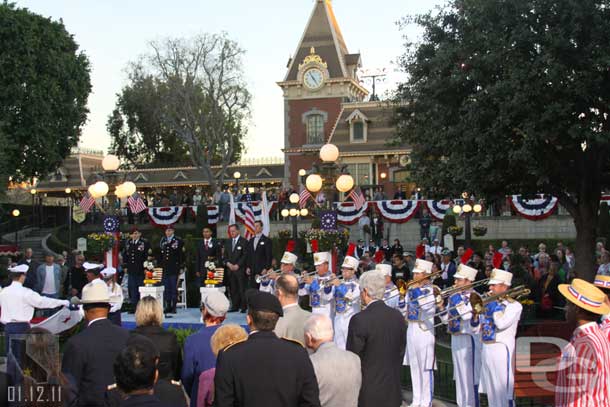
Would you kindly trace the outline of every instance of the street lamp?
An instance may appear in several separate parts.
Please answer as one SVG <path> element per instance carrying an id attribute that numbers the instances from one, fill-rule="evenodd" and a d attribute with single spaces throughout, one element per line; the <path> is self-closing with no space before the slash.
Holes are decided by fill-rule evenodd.
<path id="1" fill-rule="evenodd" d="M 281 213 L 282 217 L 286 218 L 290 218 L 292 225 L 292 238 L 296 239 L 298 234 L 297 227 L 297 218 L 306 216 L 310 213 L 306 208 L 298 209 L 297 205 L 299 201 L 299 194 L 293 192 L 289 197 L 289 201 L 292 207 L 282 209 Z"/>
<path id="2" fill-rule="evenodd" d="M 352 176 L 343 172 L 336 163 L 339 157 L 339 149 L 333 144 L 324 144 L 320 150 L 319 156 L 322 162 L 320 169 L 320 174 L 313 173 L 308 176 L 305 181 L 306 188 L 312 193 L 316 193 L 323 190 L 326 196 L 326 208 L 330 209 L 335 189 L 344 193 L 350 191 L 354 186 L 354 180 Z"/>
<path id="3" fill-rule="evenodd" d="M 464 226 L 465 240 L 465 247 L 470 249 L 471 245 L 471 218 L 473 213 L 479 213 L 482 211 L 482 207 L 480 204 L 469 201 L 465 201 L 463 205 L 454 205 L 452 211 L 456 214 L 464 213 L 465 227 Z M 463 192 L 462 197 L 468 198 L 468 192 Z"/>
<path id="4" fill-rule="evenodd" d="M 105 197 L 107 197 L 108 203 L 108 213 L 112 215 L 115 213 L 115 206 L 117 198 L 121 199 L 133 195 L 136 191 L 136 186 L 132 181 L 127 181 L 120 183 L 118 171 L 120 164 L 118 157 L 114 155 L 106 155 L 102 161 L 102 167 L 104 171 L 102 175 L 103 180 L 98 181 L 88 187 L 89 194 L 95 199 Z M 111 188 L 114 188 L 114 194 L 109 194 Z"/>
<path id="5" fill-rule="evenodd" d="M 11 214 L 15 219 L 15 237 L 14 242 L 15 240 L 15 245 L 18 246 L 18 228 L 19 230 L 18 223 L 18 218 L 20 215 L 20 211 L 19 209 L 16 209 L 12 210 Z"/>
<path id="6" fill-rule="evenodd" d="M 233 174 L 233 177 L 235 178 L 236 184 L 236 188 L 238 192 L 239 190 L 239 180 L 241 177 L 241 173 L 239 171 L 235 171 Z"/>
<path id="7" fill-rule="evenodd" d="M 68 187 L 64 189 L 67 196 L 68 218 L 68 223 L 69 231 L 68 229 L 69 234 L 68 239 L 68 246 L 72 247 L 71 246 L 72 238 L 72 206 L 71 197 L 70 195 L 72 191 L 71 188 Z"/>

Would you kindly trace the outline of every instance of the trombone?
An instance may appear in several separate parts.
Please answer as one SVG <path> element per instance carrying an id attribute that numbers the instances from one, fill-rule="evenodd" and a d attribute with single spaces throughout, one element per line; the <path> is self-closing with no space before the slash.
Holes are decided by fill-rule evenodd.
<path id="1" fill-rule="evenodd" d="M 255 279 L 256 283 L 260 284 L 260 283 L 269 281 L 270 280 L 272 275 L 277 275 L 281 274 L 281 270 L 279 268 L 278 270 L 274 270 L 265 274 L 261 275 L 262 274 L 256 275 Z"/>
<path id="2" fill-rule="evenodd" d="M 420 283 L 425 280 L 429 279 L 433 280 L 442 274 L 442 271 L 438 271 L 430 274 L 420 278 L 412 280 L 408 282 L 402 279 L 398 279 L 396 282 L 396 286 L 399 292 L 399 293 L 388 297 L 386 300 L 388 300 L 398 296 L 402 299 L 406 298 L 407 291 L 413 286 Z M 433 286 L 435 287 L 434 291 L 440 292 L 440 288 Z M 390 290 L 386 290 L 386 292 L 391 291 L 395 290 L 393 289 Z M 431 295 L 430 293 L 426 295 Z"/>
<path id="3" fill-rule="evenodd" d="M 457 293 L 468 290 L 473 289 L 487 283 L 491 278 L 487 278 L 480 280 L 461 287 L 453 286 L 441 290 L 435 295 L 435 299 L 420 305 L 424 306 L 430 303 L 435 302 L 437 303 L 451 297 L 452 296 Z M 430 294 L 426 294 L 426 296 L 432 295 L 431 292 Z"/>
<path id="4" fill-rule="evenodd" d="M 514 300 L 517 300 L 530 294 L 531 290 L 522 285 L 508 290 L 504 293 L 492 295 L 481 295 L 476 292 L 470 293 L 469 302 L 472 308 L 467 312 L 473 314 L 473 316 L 477 316 L 485 312 L 485 308 L 488 303 L 495 301 L 501 301 L 510 298 Z M 451 317 L 446 320 L 433 325 L 433 328 L 447 323 L 462 317 L 462 314 Z M 432 317 L 430 319 L 441 315 L 457 307 L 451 307 L 437 313 Z"/>

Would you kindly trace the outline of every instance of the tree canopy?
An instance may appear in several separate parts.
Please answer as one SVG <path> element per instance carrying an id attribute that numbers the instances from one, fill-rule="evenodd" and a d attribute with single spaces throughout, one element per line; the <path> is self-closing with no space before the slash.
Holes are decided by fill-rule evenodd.
<path id="1" fill-rule="evenodd" d="M 88 111 L 86 104 L 91 89 L 88 58 L 80 51 L 72 35 L 67 32 L 62 22 L 53 21 L 22 8 L 17 8 L 11 3 L 3 2 L 0 6 L 0 91 L 0 130 L 7 142 L 2 144 L 4 166 L 7 170 L 0 189 L 6 188 L 7 176 L 19 181 L 43 176 L 55 170 L 78 142 Z"/>
<path id="2" fill-rule="evenodd" d="M 408 41 L 400 63 L 410 78 L 399 86 L 396 96 L 397 141 L 406 143 L 412 147 L 411 173 L 416 182 L 431 195 L 444 196 L 468 191 L 480 196 L 520 193 L 524 194 L 547 193 L 555 195 L 573 217 L 577 232 L 576 254 L 578 274 L 591 280 L 594 272 L 594 242 L 600 195 L 610 184 L 610 143 L 608 121 L 610 90 L 610 8 L 606 0 L 451 0 L 443 7 L 426 14 L 404 18 L 403 24 L 417 24 L 423 28 L 423 37 L 418 41 Z"/>

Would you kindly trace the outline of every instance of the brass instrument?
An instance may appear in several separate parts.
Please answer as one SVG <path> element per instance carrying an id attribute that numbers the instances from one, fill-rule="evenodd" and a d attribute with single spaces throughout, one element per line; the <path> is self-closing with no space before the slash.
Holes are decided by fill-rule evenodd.
<path id="1" fill-rule="evenodd" d="M 341 283 L 342 281 L 343 283 L 344 279 L 343 277 L 336 276 L 334 277 L 329 279 L 325 281 L 322 285 L 326 288 L 331 286 L 334 285 L 334 281 L 337 280 Z"/>
<path id="2" fill-rule="evenodd" d="M 406 282 L 403 279 L 399 279 L 395 282 L 399 292 L 385 299 L 388 300 L 398 296 L 402 299 L 406 298 L 407 291 L 413 286 L 422 282 L 427 279 L 433 279 L 439 276 L 443 272 L 439 270 L 439 271 L 433 273 L 424 277 Z M 399 284 L 401 284 L 403 288 L 402 293 Z M 434 285 L 439 292 L 440 292 L 440 288 Z"/>
<path id="3" fill-rule="evenodd" d="M 313 270 L 315 271 L 308 272 L 304 273 L 306 272 L 301 273 L 298 277 L 297 275 L 297 279 L 300 285 L 301 282 L 302 283 L 304 278 L 307 277 L 312 276 L 318 273 L 316 272 L 318 271 Z"/>
<path id="4" fill-rule="evenodd" d="M 473 289 L 487 283 L 491 278 L 486 278 L 461 287 L 453 286 L 446 288 L 442 290 L 437 294 L 435 294 L 435 297 L 441 297 L 420 305 L 424 306 L 432 302 L 436 302 L 437 303 L 442 300 L 449 298 L 455 294 L 460 293 L 460 292 Z M 427 294 L 428 296 L 432 294 Z"/>
<path id="5" fill-rule="evenodd" d="M 529 295 L 531 290 L 522 285 L 510 289 L 503 293 L 492 295 L 481 295 L 476 292 L 472 292 L 469 298 L 469 302 L 472 308 L 469 312 L 473 314 L 473 316 L 477 316 L 485 312 L 485 306 L 489 303 L 495 301 L 501 301 L 510 298 L 513 300 L 517 300 L 522 297 Z M 462 315 L 457 315 L 432 326 L 435 327 L 446 324 L 448 322 L 462 317 Z M 449 309 L 454 309 L 451 307 L 434 315 L 431 319 L 442 314 L 449 311 Z"/>
<path id="6" fill-rule="evenodd" d="M 278 277 L 281 273 L 281 271 L 279 268 L 278 270 L 274 270 L 265 274 L 262 274 L 256 275 L 255 279 L 256 283 L 260 284 L 260 283 L 269 281 L 270 280 L 272 275 L 277 275 Z"/>

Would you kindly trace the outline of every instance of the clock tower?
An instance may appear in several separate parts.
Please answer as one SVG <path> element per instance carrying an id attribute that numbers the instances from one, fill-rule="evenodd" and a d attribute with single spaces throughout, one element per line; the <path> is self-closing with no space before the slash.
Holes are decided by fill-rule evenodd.
<path id="1" fill-rule="evenodd" d="M 312 163 L 318 161 L 318 154 L 321 146 L 327 142 L 339 119 L 343 103 L 362 102 L 368 93 L 366 89 L 361 86 L 357 76 L 357 71 L 361 64 L 360 54 L 349 54 L 335 17 L 331 0 L 316 0 L 313 10 L 293 57 L 288 60 L 286 78 L 277 84 L 283 89 L 284 105 L 284 129 L 285 181 L 298 188 L 298 171 L 302 168 L 307 169 L 311 168 Z"/>

